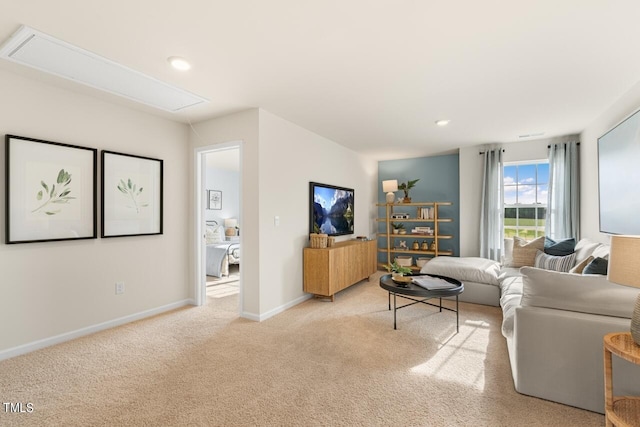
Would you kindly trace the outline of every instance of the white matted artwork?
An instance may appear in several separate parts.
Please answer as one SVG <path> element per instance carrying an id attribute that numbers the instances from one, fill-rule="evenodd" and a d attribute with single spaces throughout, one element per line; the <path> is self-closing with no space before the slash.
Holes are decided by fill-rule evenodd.
<path id="1" fill-rule="evenodd" d="M 96 174 L 97 156 L 96 149 L 12 135 L 5 136 L 6 163 L 6 230 L 5 241 L 9 244 L 97 238 L 96 194 L 97 184 Z"/>
<path id="2" fill-rule="evenodd" d="M 101 237 L 116 237 L 163 234 L 163 160 L 108 151 L 103 150 L 101 154 L 102 178 L 102 207 L 101 212 L 102 222 Z"/>

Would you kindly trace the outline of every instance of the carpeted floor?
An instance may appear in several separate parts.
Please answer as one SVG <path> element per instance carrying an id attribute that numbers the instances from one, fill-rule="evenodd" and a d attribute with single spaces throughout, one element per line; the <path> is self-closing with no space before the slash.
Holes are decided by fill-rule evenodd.
<path id="1" fill-rule="evenodd" d="M 387 310 L 387 294 L 377 284 L 378 273 L 368 282 L 363 282 L 338 294 L 334 303 L 313 298 L 261 323 L 237 318 L 237 296 L 209 298 L 206 306 L 185 308 L 0 362 L 0 401 L 33 403 L 33 412 L 17 414 L 0 411 L 0 426 L 383 426 L 600 426 L 605 423 L 602 415 L 518 394 L 513 388 L 505 341 L 500 332 L 500 309 L 472 304 L 461 304 L 460 333 L 455 334 L 455 314 L 424 306 L 411 306 L 398 312 L 398 330 L 393 330 L 393 313 Z"/>

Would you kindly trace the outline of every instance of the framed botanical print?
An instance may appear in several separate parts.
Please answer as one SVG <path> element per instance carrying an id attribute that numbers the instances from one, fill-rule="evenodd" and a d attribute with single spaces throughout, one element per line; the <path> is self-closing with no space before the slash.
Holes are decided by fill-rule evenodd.
<path id="1" fill-rule="evenodd" d="M 5 135 L 6 181 L 6 219 L 5 242 L 9 244 L 97 238 L 97 166 L 97 149 L 12 135 Z"/>
<path id="2" fill-rule="evenodd" d="M 208 190 L 208 209 L 213 210 L 221 210 L 222 208 L 222 192 L 217 190 Z"/>
<path id="3" fill-rule="evenodd" d="M 101 154 L 102 178 L 101 237 L 115 237 L 163 234 L 163 160 L 103 150 Z"/>

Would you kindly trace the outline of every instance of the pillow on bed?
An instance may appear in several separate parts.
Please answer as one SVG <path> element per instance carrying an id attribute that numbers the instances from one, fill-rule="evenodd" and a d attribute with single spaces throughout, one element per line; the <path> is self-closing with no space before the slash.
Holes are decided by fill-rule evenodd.
<path id="1" fill-rule="evenodd" d="M 206 244 L 213 244 L 220 243 L 224 242 L 225 238 L 224 233 L 224 228 L 219 225 L 211 226 L 206 226 L 205 235 Z"/>

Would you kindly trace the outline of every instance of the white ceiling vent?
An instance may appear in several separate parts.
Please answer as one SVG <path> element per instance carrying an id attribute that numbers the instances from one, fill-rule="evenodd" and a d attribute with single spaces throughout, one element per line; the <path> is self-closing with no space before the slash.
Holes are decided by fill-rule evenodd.
<path id="1" fill-rule="evenodd" d="M 0 57 L 18 63 L 65 78 L 163 110 L 174 112 L 200 104 L 208 102 L 206 99 L 160 81 L 88 51 L 27 27 L 23 25 L 0 49 Z"/>

